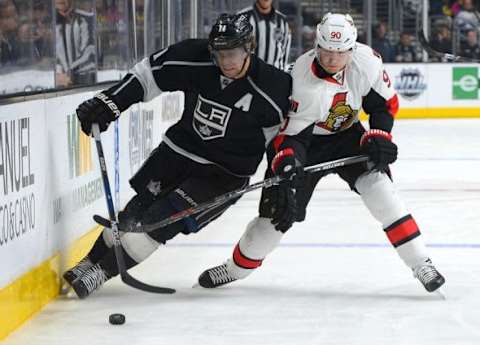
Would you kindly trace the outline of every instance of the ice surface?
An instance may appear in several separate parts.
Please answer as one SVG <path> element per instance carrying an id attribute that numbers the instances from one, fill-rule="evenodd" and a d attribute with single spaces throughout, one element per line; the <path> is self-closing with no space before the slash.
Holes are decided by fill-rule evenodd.
<path id="1" fill-rule="evenodd" d="M 178 237 L 131 272 L 138 278 L 147 282 L 177 288 L 176 295 L 156 295 L 135 290 L 125 285 L 117 278 L 107 283 L 101 290 L 85 300 L 62 298 L 48 305 L 44 310 L 5 340 L 4 344 L 9 345 L 162 344 L 255 345 L 329 344 L 354 345 L 475 345 L 480 344 L 480 139 L 480 119 L 450 120 L 406 120 L 397 122 L 393 134 L 399 148 L 399 159 L 392 168 L 397 187 L 420 227 L 434 262 L 446 278 L 445 290 L 447 301 L 426 292 L 390 246 L 381 228 L 366 210 L 358 196 L 348 190 L 346 184 L 335 176 L 330 176 L 320 183 L 308 210 L 307 221 L 297 225 L 286 234 L 280 247 L 266 259 L 262 267 L 245 280 L 212 290 L 191 287 L 204 269 L 219 264 L 229 256 L 248 222 L 256 213 L 259 192 L 249 193 L 221 218 L 196 235 Z M 115 312 L 126 314 L 126 324 L 114 327 L 108 323 L 108 315 Z"/>

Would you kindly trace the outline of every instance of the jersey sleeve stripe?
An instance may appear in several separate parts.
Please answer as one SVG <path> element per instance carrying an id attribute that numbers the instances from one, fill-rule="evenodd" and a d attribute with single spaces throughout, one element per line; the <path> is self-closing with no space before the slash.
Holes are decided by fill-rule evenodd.
<path id="1" fill-rule="evenodd" d="M 154 53 L 152 57 L 154 61 L 155 60 L 157 59 L 165 53 L 168 49 L 168 47 L 155 54 Z"/>
<path id="2" fill-rule="evenodd" d="M 163 92 L 158 86 L 154 78 L 152 71 L 152 67 L 151 67 L 149 58 L 144 58 L 143 60 L 135 65 L 130 72 L 134 75 L 141 85 L 144 90 L 144 95 L 143 99 L 145 102 L 151 100 Z"/>
<path id="3" fill-rule="evenodd" d="M 135 75 L 132 74 L 132 76 L 122 84 L 121 85 L 121 86 L 112 93 L 112 96 L 114 96 L 116 95 L 122 90 L 130 83 L 132 82 L 135 77 L 136 79 Z"/>
<path id="4" fill-rule="evenodd" d="M 278 105 L 263 91 L 255 84 L 251 78 L 252 77 L 247 77 L 247 78 L 249 82 L 256 91 L 263 97 L 267 100 L 267 102 L 271 104 L 272 106 L 277 112 L 279 116 L 279 122 L 282 122 L 284 119 L 282 111 Z"/>
<path id="5" fill-rule="evenodd" d="M 157 71 L 161 69 L 165 66 L 195 66 L 199 67 L 206 66 L 214 66 L 214 62 L 200 62 L 182 61 L 165 61 L 165 62 L 158 66 L 152 67 L 152 71 Z"/>
<path id="6" fill-rule="evenodd" d="M 399 109 L 399 102 L 398 97 L 396 94 L 386 102 L 387 108 L 392 117 L 395 117 Z"/>

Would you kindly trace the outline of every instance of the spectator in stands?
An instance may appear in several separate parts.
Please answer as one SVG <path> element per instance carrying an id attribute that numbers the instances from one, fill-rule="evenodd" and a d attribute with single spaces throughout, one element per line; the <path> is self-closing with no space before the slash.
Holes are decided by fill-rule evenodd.
<path id="1" fill-rule="evenodd" d="M 433 33 L 431 43 L 432 48 L 435 50 L 446 53 L 452 53 L 452 44 L 451 33 L 450 29 L 447 25 L 443 25 L 443 24 L 433 28 Z"/>
<path id="2" fill-rule="evenodd" d="M 17 55 L 16 58 L 16 65 L 21 66 L 28 66 L 30 67 L 39 63 L 41 59 L 40 53 L 35 44 L 36 35 L 31 21 L 25 19 L 20 22 L 17 33 L 16 42 Z"/>
<path id="3" fill-rule="evenodd" d="M 18 26 L 18 10 L 12 0 L 0 0 L 0 65 L 9 65 L 14 64 L 18 56 L 17 42 L 16 38 Z"/>
<path id="4" fill-rule="evenodd" d="M 450 16 L 455 16 L 460 12 L 461 8 L 461 6 L 462 0 L 456 0 L 452 2 L 451 3 L 449 10 L 449 11 L 447 9 L 447 13 L 449 12 L 450 14 Z"/>
<path id="5" fill-rule="evenodd" d="M 402 32 L 400 36 L 400 40 L 395 49 L 395 62 L 420 62 L 421 59 L 415 48 L 412 43 L 412 39 L 413 39 L 412 35 L 406 32 Z"/>
<path id="6" fill-rule="evenodd" d="M 302 46 L 303 48 L 302 53 L 304 53 L 309 50 L 311 50 L 314 45 L 316 36 L 316 32 L 314 29 L 314 25 L 313 27 L 309 25 L 304 25 L 302 28 Z"/>
<path id="7" fill-rule="evenodd" d="M 387 25 L 383 22 L 379 22 L 375 27 L 374 34 L 372 40 L 372 48 L 381 55 L 383 62 L 394 62 L 394 49 L 387 37 Z"/>
<path id="8" fill-rule="evenodd" d="M 94 84 L 96 77 L 96 62 L 94 38 L 91 22 L 90 14 L 80 10 L 74 9 L 72 5 L 72 0 L 55 0 L 56 14 L 56 85 L 64 87 L 75 85 L 85 85 Z"/>
<path id="9" fill-rule="evenodd" d="M 53 31 L 51 27 L 52 20 L 51 17 L 51 9 L 50 0 L 36 0 L 33 5 L 33 28 L 35 36 L 35 45 L 42 59 L 49 58 L 53 57 Z"/>
<path id="10" fill-rule="evenodd" d="M 463 0 L 461 4 L 461 9 L 455 17 L 454 22 L 455 27 L 459 30 L 461 35 L 461 39 L 464 40 L 466 36 L 466 31 L 473 29 L 478 29 L 480 22 L 480 13 L 476 10 L 472 0 Z"/>
<path id="11" fill-rule="evenodd" d="M 477 31 L 472 29 L 473 30 L 468 30 L 466 33 L 466 40 L 465 42 L 461 44 L 461 53 L 460 55 L 474 59 L 480 59 L 480 47 L 478 43 L 478 33 Z"/>
<path id="12" fill-rule="evenodd" d="M 430 0 L 429 3 L 429 14 L 432 16 L 436 16 L 443 15 L 445 6 L 446 6 L 449 8 L 448 4 L 448 0 L 444 0 L 440 1 L 436 0 Z"/>

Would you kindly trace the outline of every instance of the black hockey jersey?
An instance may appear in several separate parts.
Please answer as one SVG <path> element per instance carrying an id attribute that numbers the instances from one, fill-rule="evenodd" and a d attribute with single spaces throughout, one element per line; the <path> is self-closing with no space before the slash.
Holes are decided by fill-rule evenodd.
<path id="1" fill-rule="evenodd" d="M 289 108 L 289 98 L 291 90 L 291 77 L 286 73 L 268 65 L 254 55 L 251 56 L 251 63 L 245 78 L 230 80 L 223 77 L 219 69 L 213 62 L 207 47 L 207 40 L 199 39 L 186 40 L 153 54 L 136 65 L 120 84 L 116 85 L 107 91 L 122 111 L 135 102 L 151 100 L 163 91 L 183 91 L 185 95 L 185 104 L 181 119 L 167 130 L 164 136 L 164 143 L 176 152 L 197 162 L 206 164 L 213 163 L 236 175 L 247 176 L 253 175 L 262 158 L 266 145 L 275 135 Z M 125 103 L 125 97 L 130 100 Z"/>

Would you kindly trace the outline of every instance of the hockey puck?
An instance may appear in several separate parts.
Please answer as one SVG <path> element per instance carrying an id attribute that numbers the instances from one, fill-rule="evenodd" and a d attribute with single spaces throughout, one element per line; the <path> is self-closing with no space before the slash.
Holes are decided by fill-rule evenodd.
<path id="1" fill-rule="evenodd" d="M 125 323 L 125 315 L 119 313 L 109 314 L 109 323 L 115 325 L 121 325 Z"/>

